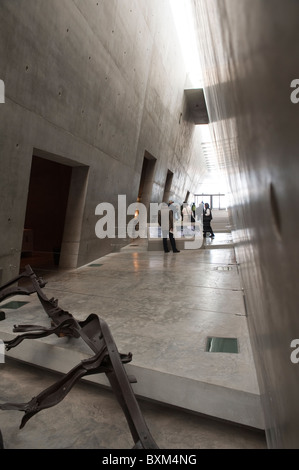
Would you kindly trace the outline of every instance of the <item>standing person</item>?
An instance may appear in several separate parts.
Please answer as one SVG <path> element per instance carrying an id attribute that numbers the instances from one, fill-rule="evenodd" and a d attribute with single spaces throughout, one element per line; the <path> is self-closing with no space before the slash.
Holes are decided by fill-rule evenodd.
<path id="1" fill-rule="evenodd" d="M 206 233 L 209 232 L 211 238 L 214 238 L 215 236 L 211 226 L 211 221 L 213 217 L 212 216 L 212 212 L 210 208 L 208 203 L 206 203 L 204 204 L 203 215 L 203 235 L 204 239 L 206 237 Z"/>
<path id="2" fill-rule="evenodd" d="M 193 202 L 191 208 L 192 212 L 191 219 L 192 226 L 192 230 L 195 231 L 196 214 L 196 207 L 195 202 Z"/>
<path id="3" fill-rule="evenodd" d="M 183 204 L 182 214 L 183 226 L 183 230 L 184 234 L 188 234 L 189 230 L 191 229 L 192 217 L 192 211 L 190 207 L 186 201 Z"/>
<path id="4" fill-rule="evenodd" d="M 171 206 L 175 201 L 169 200 L 168 206 L 166 203 L 162 203 L 162 207 L 158 214 L 158 222 L 161 227 L 162 231 L 163 244 L 164 252 L 167 253 L 170 251 L 167 243 L 167 239 L 169 236 L 171 246 L 173 253 L 178 253 L 181 251 L 176 248 L 176 244 L 174 234 L 174 207 L 171 208 Z"/>
<path id="5" fill-rule="evenodd" d="M 183 203 L 180 207 L 181 223 L 181 234 L 182 236 L 184 232 L 183 219 L 183 212 L 184 206 Z"/>
<path id="6" fill-rule="evenodd" d="M 196 212 L 196 207 L 195 202 L 193 202 L 191 208 L 193 215 L 194 220 L 195 222 Z"/>

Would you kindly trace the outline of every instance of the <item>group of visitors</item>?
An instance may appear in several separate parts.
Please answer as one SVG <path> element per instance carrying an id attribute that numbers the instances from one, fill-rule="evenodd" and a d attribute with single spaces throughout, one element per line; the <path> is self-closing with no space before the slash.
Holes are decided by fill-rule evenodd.
<path id="1" fill-rule="evenodd" d="M 211 221 L 213 218 L 211 209 L 208 203 L 202 203 L 197 209 L 194 202 L 191 206 L 185 201 L 181 207 L 181 217 L 182 231 L 187 226 L 191 227 L 191 230 L 195 230 L 195 223 L 202 215 L 203 225 L 203 237 L 206 238 L 208 232 L 210 233 L 210 237 L 214 239 L 215 235 L 211 226 Z M 175 254 L 181 252 L 177 248 L 174 233 L 174 210 L 170 207 L 174 204 L 174 200 L 169 200 L 168 204 L 163 203 L 161 209 L 158 214 L 158 222 L 162 230 L 162 235 L 164 252 L 167 253 L 170 251 L 168 247 L 167 240 L 169 238 L 172 250 Z"/>

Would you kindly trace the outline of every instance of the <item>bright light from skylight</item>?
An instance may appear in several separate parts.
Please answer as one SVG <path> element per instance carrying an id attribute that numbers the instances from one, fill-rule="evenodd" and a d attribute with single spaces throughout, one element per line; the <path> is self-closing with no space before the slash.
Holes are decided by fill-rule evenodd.
<path id="1" fill-rule="evenodd" d="M 198 43 L 198 39 L 196 31 L 196 25 L 194 17 L 194 13 L 191 2 L 193 0 L 170 0 L 170 3 L 179 39 L 181 44 L 182 54 L 185 60 L 187 77 L 186 88 L 203 88 L 203 76 L 200 61 Z M 198 192 L 208 192 L 212 193 L 227 192 L 226 182 L 219 172 L 215 149 L 215 156 L 212 154 L 209 155 L 210 162 L 215 168 L 209 172 L 204 182 L 201 183 Z M 211 149 L 213 146 L 213 139 L 211 134 L 209 125 L 200 125 L 198 126 L 203 144 L 211 144 Z"/>
<path id="2" fill-rule="evenodd" d="M 197 44 L 197 41 L 195 29 L 195 25 L 190 0 L 170 0 L 174 19 L 181 44 L 182 51 L 186 66 L 186 70 L 188 75 L 188 81 L 190 84 L 190 88 L 202 88 L 202 75 Z"/>

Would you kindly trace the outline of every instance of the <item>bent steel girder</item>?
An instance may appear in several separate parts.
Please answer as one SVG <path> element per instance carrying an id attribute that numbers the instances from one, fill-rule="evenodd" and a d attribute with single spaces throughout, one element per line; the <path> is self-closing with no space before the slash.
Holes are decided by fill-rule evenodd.
<path id="1" fill-rule="evenodd" d="M 59 337 L 69 336 L 82 339 L 96 355 L 83 361 L 72 369 L 62 378 L 35 397 L 27 403 L 8 403 L 0 404 L 0 410 L 18 410 L 25 412 L 19 428 L 23 428 L 30 418 L 42 410 L 56 405 L 64 399 L 76 382 L 85 376 L 101 373 L 105 373 L 113 391 L 125 415 L 134 443 L 134 449 L 159 449 L 149 430 L 141 412 L 131 384 L 137 382 L 136 378 L 127 374 L 124 365 L 132 360 L 132 354 L 120 354 L 107 324 L 103 319 L 94 314 L 90 314 L 84 321 L 78 321 L 68 312 L 60 308 L 56 299 L 48 299 L 41 289 L 46 284 L 36 276 L 28 264 L 25 269 L 25 276 L 31 279 L 32 286 L 31 293 L 36 292 L 43 307 L 51 321 L 51 327 L 47 328 L 43 326 L 33 325 L 15 325 L 13 331 L 23 333 L 12 340 L 4 342 L 7 350 L 17 346 L 25 339 L 35 339 L 55 334 Z"/>
<path id="2" fill-rule="evenodd" d="M 38 278 L 33 272 L 30 266 L 28 264 L 23 272 L 8 282 L 0 287 L 0 303 L 4 300 L 9 297 L 17 295 L 30 295 L 36 291 L 36 286 L 40 291 L 46 284 L 42 278 Z M 15 286 L 13 285 L 25 279 L 29 279 L 32 284 L 29 287 L 17 285 Z M 35 278 L 35 283 L 32 283 L 32 277 L 34 274 Z"/>

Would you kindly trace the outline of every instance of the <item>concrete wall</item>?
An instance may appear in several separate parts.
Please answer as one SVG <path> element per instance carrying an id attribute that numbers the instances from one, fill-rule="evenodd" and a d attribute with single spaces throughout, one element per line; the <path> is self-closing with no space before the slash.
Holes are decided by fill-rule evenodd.
<path id="1" fill-rule="evenodd" d="M 298 399 L 299 365 L 291 361 L 291 341 L 299 337 L 298 307 L 299 303 L 298 274 L 299 247 L 298 240 L 299 163 L 298 154 L 299 104 L 291 103 L 291 81 L 298 78 L 299 32 L 299 2 L 295 0 L 207 0 L 193 0 L 198 28 L 198 35 L 205 73 L 205 92 L 212 124 L 211 129 L 219 146 L 225 150 L 225 165 L 231 192 L 231 215 L 236 252 L 244 289 L 249 324 L 264 408 L 268 446 L 272 448 L 299 448 L 299 404 Z"/>
<path id="2" fill-rule="evenodd" d="M 5 82 L 5 104 L 1 104 L 0 125 L 1 170 L 0 177 L 0 266 L 3 270 L 3 281 L 10 279 L 18 273 L 30 175 L 32 155 L 53 160 L 72 167 L 72 176 L 61 256 L 61 264 L 67 268 L 83 265 L 114 249 L 120 241 L 97 238 L 95 234 L 95 207 L 103 201 L 116 205 L 119 193 L 126 195 L 128 205 L 137 199 L 144 154 L 148 152 L 156 161 L 150 197 L 151 202 L 162 202 L 167 171 L 174 172 L 171 193 L 178 202 L 183 201 L 187 191 L 194 192 L 206 169 L 200 147 L 201 139 L 199 130 L 189 119 L 184 98 L 186 72 L 172 18 L 169 0 L 63 0 L 1 0 L 0 7 L 0 78 Z"/>

